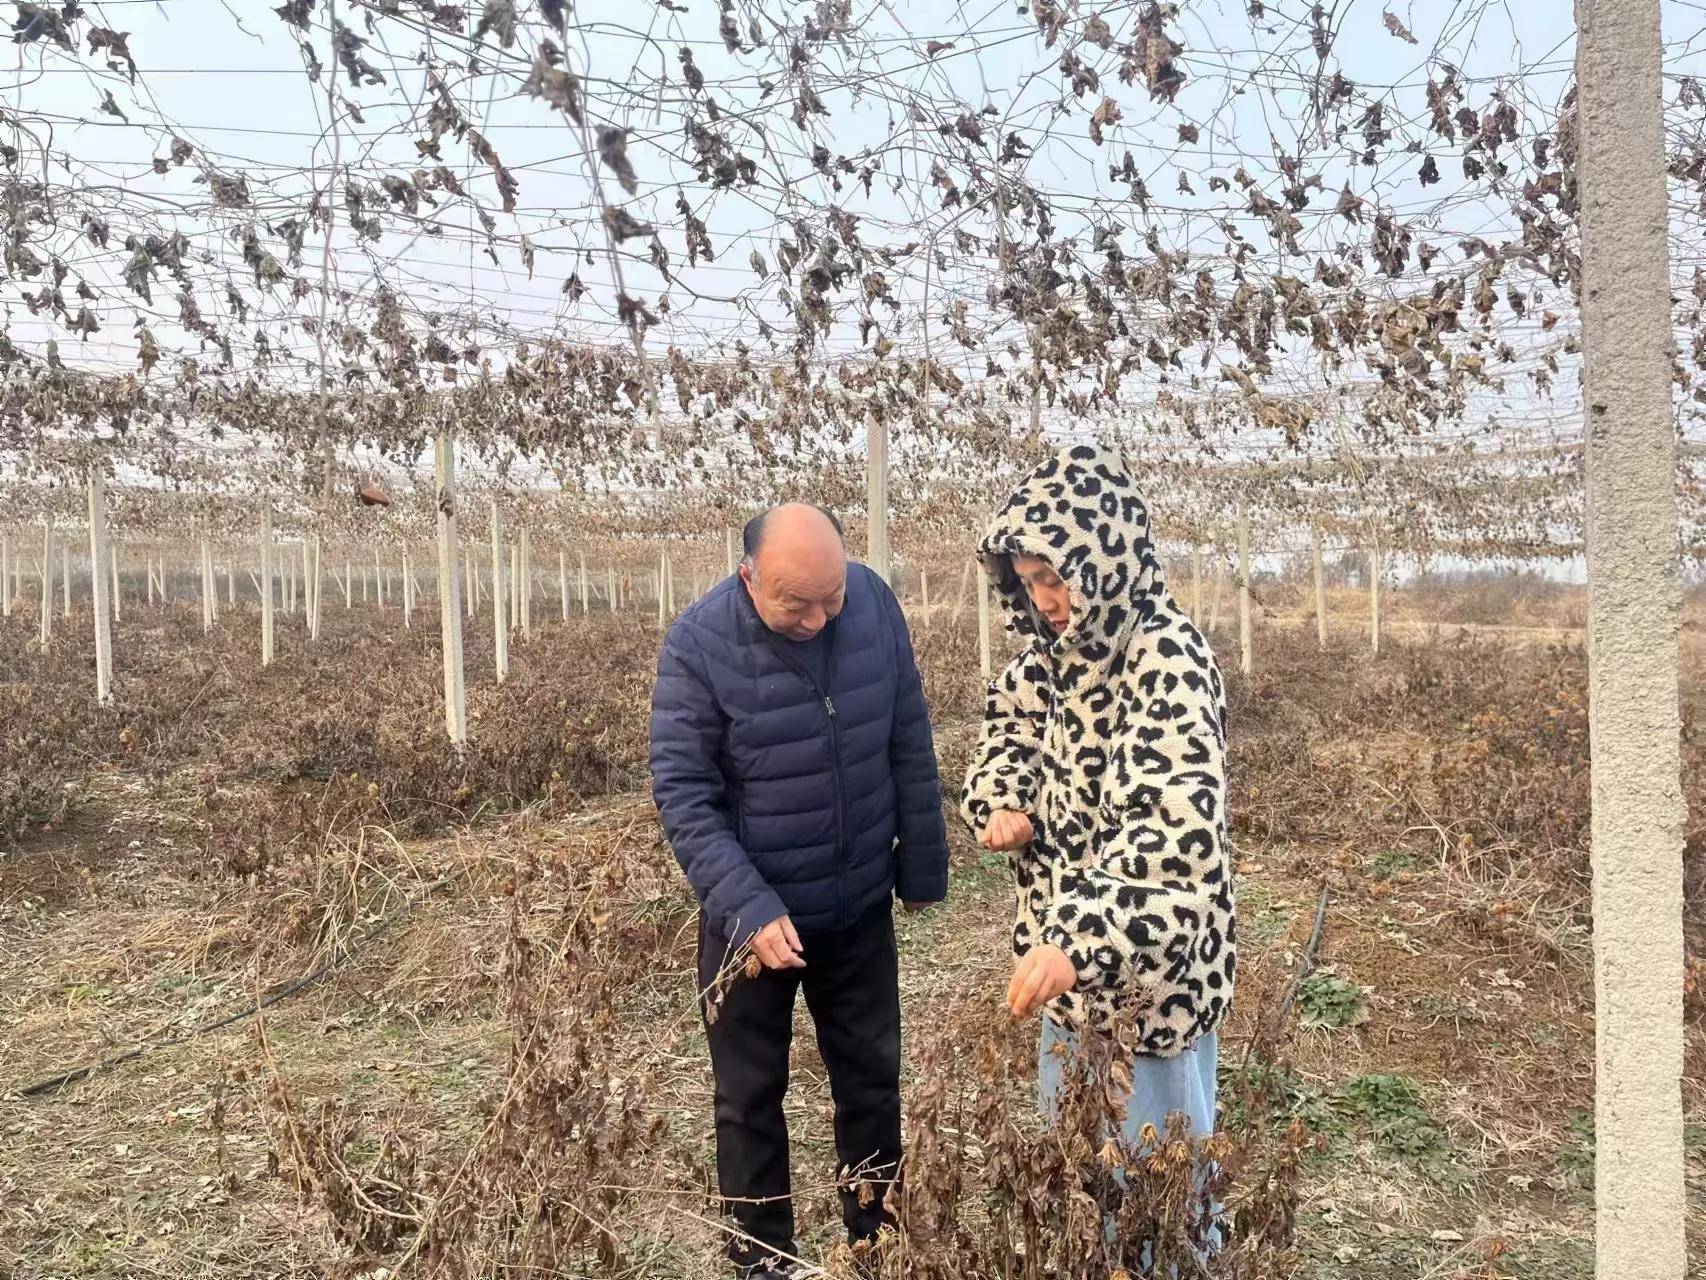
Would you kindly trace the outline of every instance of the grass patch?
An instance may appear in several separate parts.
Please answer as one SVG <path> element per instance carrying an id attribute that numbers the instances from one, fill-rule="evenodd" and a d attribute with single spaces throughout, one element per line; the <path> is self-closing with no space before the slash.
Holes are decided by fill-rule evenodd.
<path id="1" fill-rule="evenodd" d="M 1578 1108 L 1571 1111 L 1567 1126 L 1567 1139 L 1557 1155 L 1556 1162 L 1561 1182 L 1569 1188 L 1585 1191 L 1593 1190 L 1596 1152 L 1595 1118 L 1591 1110 Z"/>
<path id="2" fill-rule="evenodd" d="M 1450 1023 L 1460 1034 L 1464 1025 L 1479 1026 L 1487 1021 L 1486 1015 L 1475 1004 L 1445 995 L 1431 992 L 1413 998 L 1412 1004 L 1419 1017 L 1425 1018 L 1432 1024 Z"/>
<path id="3" fill-rule="evenodd" d="M 1388 880 L 1402 873 L 1417 871 L 1421 865 L 1415 855 L 1405 849 L 1388 849 L 1376 854 L 1367 862 L 1369 872 L 1378 879 Z"/>
<path id="4" fill-rule="evenodd" d="M 1275 903 L 1271 886 L 1261 880 L 1247 879 L 1240 882 L 1237 895 L 1238 925 L 1241 939 L 1247 939 L 1264 948 L 1273 945 L 1283 938 L 1290 927 L 1296 911 L 1286 903 Z"/>
<path id="5" fill-rule="evenodd" d="M 1258 1123 L 1278 1129 L 1289 1126 L 1294 1119 L 1301 1120 L 1311 1133 L 1326 1139 L 1342 1133 L 1342 1126 L 1327 1097 L 1309 1085 L 1286 1064 L 1254 1059 L 1240 1066 L 1223 1065 L 1220 1075 L 1221 1125 L 1229 1131 L 1238 1132 Z"/>
<path id="6" fill-rule="evenodd" d="M 1513 1275 L 1545 1277 L 1549 1280 L 1589 1280 L 1594 1274 L 1594 1256 L 1591 1242 L 1586 1240 L 1555 1239 L 1536 1242 L 1517 1249 L 1502 1260 Z"/>
<path id="7" fill-rule="evenodd" d="M 1394 1155 L 1419 1160 L 1437 1159 L 1445 1154 L 1445 1135 L 1431 1116 L 1418 1083 L 1407 1075 L 1369 1074 L 1349 1080 L 1333 1094 L 1333 1105 L 1344 1114 L 1367 1124 L 1382 1147 Z"/>
<path id="8" fill-rule="evenodd" d="M 1361 1025 L 1370 1019 L 1366 989 L 1341 977 L 1328 968 L 1322 968 L 1308 975 L 1299 985 L 1297 1002 L 1300 1024 L 1307 1028 L 1343 1029 Z"/>

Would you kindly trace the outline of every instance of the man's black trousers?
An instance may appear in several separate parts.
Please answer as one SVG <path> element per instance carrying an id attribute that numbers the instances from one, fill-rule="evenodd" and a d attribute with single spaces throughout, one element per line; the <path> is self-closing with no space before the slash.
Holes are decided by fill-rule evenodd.
<path id="1" fill-rule="evenodd" d="M 901 1156 L 899 967 L 890 902 L 885 902 L 847 929 L 801 937 L 805 967 L 723 978 L 721 1000 L 714 989 L 734 955 L 729 943 L 701 921 L 698 966 L 702 1013 L 717 1002 L 714 1018 L 707 1015 L 707 1032 L 714 1074 L 718 1180 L 726 1211 L 747 1239 L 733 1238 L 728 1252 L 739 1268 L 751 1268 L 778 1253 L 795 1253 L 787 1126 L 784 1111 L 796 990 L 803 989 L 831 1086 L 844 1222 L 851 1242 L 873 1237 L 885 1221 L 883 1200 Z"/>

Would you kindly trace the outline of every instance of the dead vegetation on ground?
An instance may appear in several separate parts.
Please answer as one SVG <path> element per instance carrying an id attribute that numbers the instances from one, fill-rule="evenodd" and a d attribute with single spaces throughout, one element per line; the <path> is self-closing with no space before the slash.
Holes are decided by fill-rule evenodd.
<path id="1" fill-rule="evenodd" d="M 640 794 L 653 632 L 579 620 L 518 647 L 511 683 L 475 694 L 484 740 L 451 772 L 437 744 L 436 653 L 423 637 L 355 626 L 258 679 L 235 634 L 209 659 L 191 611 L 139 618 L 150 687 L 109 714 L 74 705 L 75 663 L 10 654 L 8 680 L 63 680 L 52 804 L 24 809 L 0 872 L 0 1089 L 177 1033 L 321 970 L 323 977 L 245 1024 L 172 1045 L 38 1099 L 0 1101 L 0 1138 L 19 1159 L 0 1181 L 0 1269 L 23 1276 L 375 1274 L 715 1275 L 721 1230 L 706 1194 L 711 1165 L 709 1080 L 693 1003 L 692 905 Z M 1303 631 L 1263 630 L 1256 681 L 1231 680 L 1243 970 L 1225 1045 L 1217 1181 L 1199 1185 L 1175 1143 L 1144 1157 L 1093 1141 L 1103 1101 L 1087 1078 L 1065 1126 L 1046 1138 L 1031 1115 L 1035 1043 L 995 1017 L 1011 899 L 1005 864 L 958 841 L 948 908 L 903 926 L 911 1176 L 897 1206 L 907 1230 L 880 1262 L 884 1276 L 1029 1275 L 1070 1256 L 1090 1275 L 1141 1274 L 1138 1258 L 1095 1252 L 1102 1212 L 1185 1249 L 1206 1194 L 1235 1209 L 1218 1274 L 1474 1278 L 1588 1275 L 1592 1154 L 1591 936 L 1586 908 L 1585 666 L 1579 648 L 1470 642 L 1394 647 L 1376 663 L 1343 643 L 1323 656 Z M 793 1123 L 803 1254 L 836 1274 L 853 1264 L 834 1239 L 836 1180 L 823 1067 L 803 1032 L 795 1044 Z M 970 622 L 943 611 L 915 628 L 949 778 L 978 700 Z M 1322 885 L 1331 894 L 1315 972 L 1297 981 Z M 1706 1037 L 1691 1034 L 1689 1114 L 1700 1123 Z M 1685 789 L 1703 798 L 1691 678 Z M 1246 1055 L 1289 996 L 1281 1052 Z M 1696 1188 L 1706 1173 L 1706 1129 L 1690 1130 Z M 1690 831 L 1690 883 L 1701 883 L 1701 834 Z M 22 777 L 14 738 L 0 766 Z"/>

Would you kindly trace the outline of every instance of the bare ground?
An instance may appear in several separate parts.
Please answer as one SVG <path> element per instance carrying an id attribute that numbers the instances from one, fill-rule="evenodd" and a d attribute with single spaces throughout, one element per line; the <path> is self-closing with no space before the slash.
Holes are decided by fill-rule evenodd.
<path id="1" fill-rule="evenodd" d="M 39 1098 L 0 1098 L 0 1275 L 24 1277 L 327 1275 L 350 1261 L 281 1161 L 266 1083 L 275 1069 L 300 1099 L 336 1099 L 458 1151 L 484 1123 L 509 1047 L 500 986 L 509 891 L 521 859 L 565 873 L 593 851 L 630 857 L 637 873 L 615 912 L 650 923 L 663 944 L 622 1002 L 622 1026 L 601 1049 L 617 1072 L 642 1058 L 658 1079 L 652 1102 L 668 1124 L 673 1164 L 648 1176 L 650 1215 L 633 1226 L 626 1262 L 633 1276 L 717 1275 L 718 1231 L 701 1192 L 713 1155 L 708 1071 L 694 1009 L 691 901 L 669 867 L 644 795 L 610 797 L 548 822 L 528 811 L 421 840 L 364 830 L 302 878 L 243 882 L 200 864 L 193 787 L 103 770 L 79 785 L 81 799 L 54 831 L 33 834 L 0 868 L 0 1089 L 10 1090 L 213 1018 L 328 962 L 331 975 L 245 1023 L 165 1047 Z M 1252 816 L 1238 842 L 1243 969 L 1234 1023 L 1223 1038 L 1226 1073 L 1292 982 L 1324 884 L 1331 891 L 1317 974 L 1305 987 L 1298 1012 L 1327 1024 L 1293 1029 L 1285 1098 L 1324 1139 L 1310 1166 L 1300 1229 L 1306 1277 L 1585 1277 L 1591 1274 L 1592 945 L 1582 893 L 1539 856 L 1494 857 L 1435 806 L 1428 739 L 1356 705 L 1392 679 L 1349 650 L 1327 663 L 1283 662 L 1236 695 L 1235 747 L 1253 760 L 1240 800 Z M 984 1001 L 992 1029 L 1005 974 L 1010 889 L 1005 865 L 957 839 L 949 904 L 900 924 L 909 1073 L 944 1026 Z M 801 1010 L 789 1104 L 804 1255 L 822 1257 L 836 1234 L 828 1087 Z M 1693 1025 L 1686 1085 L 1694 1257 L 1706 1256 L 1706 1037 Z M 939 733 L 950 777 L 969 728 L 961 719 Z"/>

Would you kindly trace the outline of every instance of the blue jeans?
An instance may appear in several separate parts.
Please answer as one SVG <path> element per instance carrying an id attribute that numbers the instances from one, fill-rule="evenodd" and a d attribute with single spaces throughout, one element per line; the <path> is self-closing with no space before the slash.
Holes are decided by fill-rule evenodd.
<path id="1" fill-rule="evenodd" d="M 1167 1116 L 1177 1110 L 1190 1119 L 1189 1137 L 1196 1142 L 1215 1132 L 1218 1053 L 1217 1033 L 1211 1031 L 1178 1056 L 1167 1058 L 1136 1056 L 1132 1062 L 1132 1088 L 1122 1129 L 1125 1142 L 1138 1149 L 1143 1126 L 1152 1124 L 1158 1133 L 1165 1133 Z M 1077 1049 L 1077 1035 L 1045 1014 L 1040 1041 L 1038 1077 L 1040 1111 L 1051 1123 L 1057 1116 L 1065 1066 Z M 1211 1228 L 1209 1252 L 1219 1251 L 1221 1237 L 1218 1222 L 1222 1208 L 1218 1203 L 1211 1208 L 1217 1223 Z M 1149 1265 L 1151 1254 L 1147 1243 L 1142 1252 L 1145 1268 Z M 1116 1226 L 1111 1218 L 1107 1224 L 1110 1243 Z M 1061 1053 L 1053 1052 L 1056 1045 L 1064 1046 Z M 1114 1175 L 1124 1185 L 1122 1173 Z"/>
<path id="2" fill-rule="evenodd" d="M 1190 1118 L 1190 1135 L 1194 1140 L 1206 1137 L 1215 1131 L 1218 1050 L 1217 1033 L 1210 1032 L 1181 1054 L 1168 1058 L 1137 1056 L 1132 1063 L 1132 1092 L 1128 1101 L 1123 1133 L 1126 1141 L 1135 1147 L 1144 1124 L 1152 1124 L 1158 1132 L 1165 1132 L 1167 1114 L 1178 1110 Z M 1056 1115 L 1065 1064 L 1076 1050 L 1077 1036 L 1044 1014 L 1039 1053 L 1039 1104 L 1043 1115 L 1051 1121 Z M 1062 1055 L 1054 1052 L 1056 1044 L 1065 1046 Z"/>

